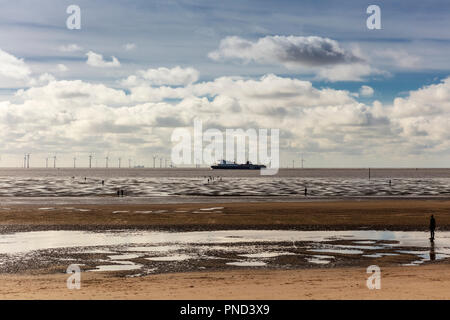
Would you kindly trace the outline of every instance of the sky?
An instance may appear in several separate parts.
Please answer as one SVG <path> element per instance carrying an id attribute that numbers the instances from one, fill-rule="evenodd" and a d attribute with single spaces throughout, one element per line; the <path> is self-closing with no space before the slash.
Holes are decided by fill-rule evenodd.
<path id="1" fill-rule="evenodd" d="M 280 161 L 282 166 L 300 166 L 300 157 L 305 158 L 305 167 L 449 167 L 450 155 L 450 61 L 450 1 L 330 1 L 192 1 L 136 1 L 26 0 L 2 1 L 0 18 L 0 166 L 22 166 L 24 154 L 30 154 L 30 166 L 45 166 L 45 159 L 57 155 L 58 166 L 71 166 L 75 156 L 79 166 L 87 166 L 90 153 L 98 166 L 103 166 L 108 155 L 112 166 L 117 166 L 119 157 L 140 165 L 151 166 L 154 154 L 169 160 L 173 146 L 171 135 L 176 128 L 192 128 L 195 119 L 201 120 L 205 128 L 280 129 Z M 367 7 L 377 4 L 381 11 L 381 29 L 367 29 Z M 80 6 L 81 29 L 67 29 L 66 21 L 70 15 L 66 11 L 70 5 Z"/>

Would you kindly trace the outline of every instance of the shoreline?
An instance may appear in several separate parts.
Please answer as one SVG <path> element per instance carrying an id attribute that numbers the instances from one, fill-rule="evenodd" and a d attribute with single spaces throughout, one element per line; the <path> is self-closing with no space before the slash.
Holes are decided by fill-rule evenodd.
<path id="1" fill-rule="evenodd" d="M 332 196 L 328 197 L 318 196 L 306 196 L 301 195 L 297 196 L 197 196 L 158 196 L 148 197 L 142 196 L 134 197 L 132 196 L 120 197 L 115 196 L 82 196 L 78 197 L 64 196 L 16 197 L 18 196 L 4 197 L 0 197 L 0 206 L 37 205 L 46 205 L 50 203 L 57 205 L 105 205 L 109 204 L 126 205 L 148 205 L 171 204 L 210 204 L 233 203 L 276 203 L 333 202 L 386 201 L 450 201 L 450 196 Z"/>

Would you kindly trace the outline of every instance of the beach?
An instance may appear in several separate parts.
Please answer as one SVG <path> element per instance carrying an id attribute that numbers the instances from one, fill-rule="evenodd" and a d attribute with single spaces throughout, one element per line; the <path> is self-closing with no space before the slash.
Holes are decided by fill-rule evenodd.
<path id="1" fill-rule="evenodd" d="M 135 204 L 111 200 L 112 204 L 93 205 L 85 204 L 71 205 L 63 204 L 50 206 L 15 204 L 3 205 L 0 211 L 1 232 L 6 243 L 11 236 L 11 242 L 37 245 L 36 251 L 29 251 L 23 260 L 7 262 L 0 266 L 0 297 L 4 299 L 343 299 L 449 299 L 450 269 L 448 254 L 447 233 L 450 228 L 450 200 L 413 200 L 397 199 L 392 200 L 337 200 L 301 202 L 282 202 Z M 71 262 L 82 264 L 81 290 L 67 290 L 65 270 Z M 367 277 L 366 268 L 372 264 L 380 265 L 382 274 L 382 290 L 369 290 L 366 285 Z M 430 214 L 436 217 L 438 225 L 436 247 L 429 248 L 427 229 Z M 99 264 L 128 267 L 123 269 L 101 272 Z M 125 234 L 119 241 L 109 243 L 95 242 L 108 237 Z M 76 232 L 87 232 L 90 243 L 86 244 Z M 0 250 L 12 254 L 11 247 L 6 244 Z M 60 244 L 54 239 L 69 237 Z M 234 262 L 249 261 L 254 264 L 239 264 Z M 129 238 L 136 242 L 129 248 Z M 52 237 L 42 239 L 50 231 Z M 66 249 L 68 242 L 73 248 Z M 40 241 L 45 245 L 38 247 Z"/>
<path id="2" fill-rule="evenodd" d="M 377 230 L 428 230 L 429 215 L 433 214 L 438 217 L 438 229 L 443 230 L 450 230 L 450 200 L 408 200 L 404 199 L 355 201 L 336 200 L 301 202 L 259 202 L 231 203 L 217 201 L 213 203 L 142 204 L 122 203 L 111 198 L 111 204 L 95 205 L 86 204 L 74 205 L 19 205 L 9 204 L 0 209 L 0 225 L 3 230 L 36 230 L 63 229 L 86 230 L 98 228 L 151 228 L 173 230 L 215 230 L 235 228 L 322 230 L 370 229 Z"/>
<path id="3" fill-rule="evenodd" d="M 308 299 L 348 299 L 352 300 L 369 299 L 450 299 L 450 268 L 448 264 L 414 267 L 382 267 L 381 290 L 369 290 L 366 286 L 367 275 L 365 268 L 315 269 L 280 271 L 243 270 L 202 273 L 199 272 L 155 275 L 137 278 L 122 278 L 104 274 L 83 273 L 81 277 L 81 290 L 68 290 L 66 286 L 67 274 L 37 275 L 1 275 L 0 280 L 0 299 L 147 299 L 164 300 L 179 299 L 192 300 L 229 299 L 234 300 L 245 299 L 249 300 L 260 299 L 268 300 L 275 299 L 303 300 Z"/>

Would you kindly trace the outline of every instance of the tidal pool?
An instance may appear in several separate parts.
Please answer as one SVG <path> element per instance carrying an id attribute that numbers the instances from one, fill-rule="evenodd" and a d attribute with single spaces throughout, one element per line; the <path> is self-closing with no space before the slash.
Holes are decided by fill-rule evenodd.
<path id="1" fill-rule="evenodd" d="M 375 263 L 380 259 L 401 258 L 400 265 L 416 265 L 435 260 L 450 258 L 450 232 L 438 232 L 434 243 L 430 243 L 427 232 L 389 231 L 300 231 L 278 230 L 235 230 L 179 232 L 111 230 L 98 232 L 80 231 L 43 231 L 21 232 L 0 235 L 0 272 L 16 272 L 25 268 L 51 267 L 68 261 L 85 265 L 84 271 L 124 271 L 132 273 L 147 274 L 157 269 L 160 272 L 178 272 L 209 269 L 219 269 L 235 267 L 298 268 L 309 266 L 328 267 L 355 265 L 365 265 L 361 261 Z"/>

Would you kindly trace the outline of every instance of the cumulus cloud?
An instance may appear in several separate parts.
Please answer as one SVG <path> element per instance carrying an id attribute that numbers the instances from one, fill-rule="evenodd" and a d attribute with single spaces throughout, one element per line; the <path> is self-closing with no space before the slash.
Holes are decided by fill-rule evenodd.
<path id="1" fill-rule="evenodd" d="M 86 63 L 91 66 L 96 67 L 106 68 L 107 67 L 117 67 L 121 66 L 119 61 L 116 57 L 112 56 L 111 59 L 113 60 L 109 61 L 105 61 L 102 55 L 94 52 L 93 51 L 89 51 L 86 55 L 88 56 L 87 62 Z"/>
<path id="2" fill-rule="evenodd" d="M 450 146 L 450 132 L 448 129 L 450 126 L 450 78 L 446 78 L 441 83 L 427 86 L 415 91 L 411 91 L 407 98 L 396 98 L 391 109 L 389 109 L 389 115 L 394 125 L 396 125 L 399 131 L 399 135 L 403 137 L 408 141 L 410 145 L 420 145 L 426 147 L 428 151 L 438 151 L 447 150 Z"/>
<path id="3" fill-rule="evenodd" d="M 361 102 L 350 91 L 327 88 L 317 88 L 309 81 L 269 74 L 257 78 L 221 77 L 208 81 L 199 81 L 199 72 L 192 68 L 173 67 L 142 70 L 122 81 L 129 85 L 124 89 L 113 88 L 104 84 L 81 81 L 56 80 L 50 75 L 35 77 L 35 87 L 18 90 L 11 101 L 0 101 L 0 130 L 5 133 L 0 139 L 0 145 L 9 152 L 20 154 L 28 150 L 34 150 L 34 154 L 41 152 L 60 152 L 64 150 L 88 153 L 99 149 L 119 153 L 124 151 L 131 153 L 144 152 L 170 153 L 170 136 L 174 127 L 184 126 L 191 127 L 195 119 L 201 119 L 205 127 L 226 128 L 280 128 L 282 132 L 282 145 L 288 150 L 304 150 L 308 152 L 352 154 L 400 154 L 406 150 L 420 150 L 425 147 L 431 152 L 439 152 L 449 147 L 450 93 L 450 77 L 440 83 L 409 92 L 407 97 L 395 99 L 391 106 L 375 101 L 372 106 Z M 373 94 L 373 89 L 363 85 L 360 90 L 361 96 Z"/>
<path id="4" fill-rule="evenodd" d="M 3 141 L 9 149 L 18 151 L 24 148 L 45 149 L 49 152 L 56 152 L 58 148 L 69 146 L 88 153 L 95 146 L 100 145 L 112 151 L 145 148 L 159 148 L 163 150 L 170 147 L 169 136 L 173 127 L 192 126 L 194 119 L 202 119 L 206 126 L 224 128 L 282 128 L 286 135 L 298 139 L 292 146 L 299 147 L 313 142 L 315 150 L 344 150 L 346 145 L 363 148 L 358 136 L 363 131 L 365 135 L 379 138 L 374 128 L 387 125 L 382 116 L 374 115 L 369 107 L 356 101 L 348 91 L 327 88 L 317 89 L 309 82 L 270 74 L 257 79 L 244 79 L 233 77 L 222 77 L 211 81 L 189 84 L 185 87 L 172 89 L 179 90 L 179 101 L 171 103 L 162 101 L 173 92 L 163 91 L 158 93 L 159 100 L 148 96 L 145 103 L 138 102 L 134 93 L 126 94 L 124 90 L 114 89 L 101 84 L 93 84 L 82 81 L 51 81 L 47 85 L 18 91 L 13 102 L 4 103 L 1 107 L 3 111 L 0 121 L 0 126 L 8 132 Z M 143 141 L 137 144 L 125 142 L 134 141 L 137 136 Z M 158 91 L 164 87 L 152 88 Z M 389 131 L 385 129 L 378 132 Z"/>
<path id="5" fill-rule="evenodd" d="M 23 59 L 20 59 L 11 54 L 4 51 L 0 49 L 0 87 L 26 87 L 31 86 L 42 85 L 46 84 L 54 79 L 53 75 L 46 73 L 38 75 L 34 74 L 29 66 L 25 63 Z"/>
<path id="6" fill-rule="evenodd" d="M 369 97 L 373 96 L 374 92 L 374 89 L 372 87 L 365 85 L 361 86 L 361 87 L 359 91 L 359 94 L 364 97 Z"/>
<path id="7" fill-rule="evenodd" d="M 314 36 L 307 37 L 293 36 L 267 36 L 259 39 L 254 42 L 235 36 L 222 39 L 218 50 L 209 53 L 209 57 L 214 60 L 238 59 L 247 62 L 253 61 L 258 63 L 271 64 L 281 64 L 290 67 L 303 66 L 310 67 L 348 63 L 362 62 L 361 58 L 342 48 L 337 41 L 325 38 Z"/>
<path id="8" fill-rule="evenodd" d="M 22 59 L 17 58 L 11 54 L 8 53 L 0 49 L 0 76 L 11 79 L 21 80 L 29 78 L 31 74 L 31 70 L 25 63 Z"/>
<path id="9" fill-rule="evenodd" d="M 281 65 L 293 71 L 308 72 L 313 72 L 317 74 L 317 78 L 332 81 L 360 81 L 369 76 L 375 74 L 387 74 L 371 66 L 362 55 L 359 48 L 352 50 L 345 49 L 336 41 L 331 39 L 314 36 L 307 37 L 293 36 L 268 36 L 260 38 L 256 41 L 251 41 L 235 36 L 225 38 L 221 41 L 218 49 L 207 54 L 211 59 L 216 61 L 237 60 L 247 63 L 253 62 L 261 64 L 274 65 Z"/>

